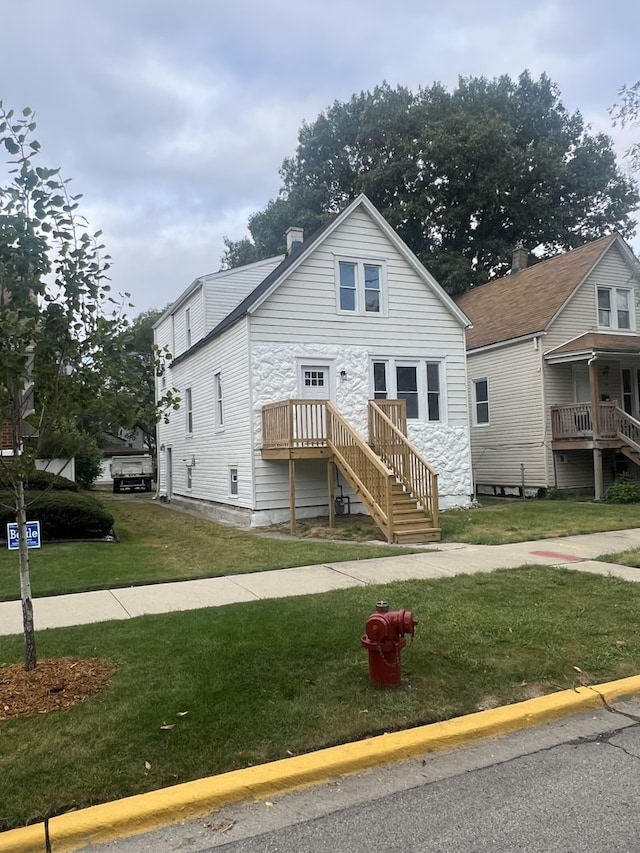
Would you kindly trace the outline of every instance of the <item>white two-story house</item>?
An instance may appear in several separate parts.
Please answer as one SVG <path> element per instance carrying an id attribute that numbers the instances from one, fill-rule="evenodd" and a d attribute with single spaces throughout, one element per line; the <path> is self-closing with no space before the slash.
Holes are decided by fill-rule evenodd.
<path id="1" fill-rule="evenodd" d="M 464 330 L 468 320 L 365 196 L 361 196 L 306 241 L 296 227 L 287 231 L 287 255 L 198 278 L 159 319 L 155 331 L 157 344 L 168 347 L 175 357 L 161 383 L 178 388 L 183 408 L 158 428 L 159 489 L 168 497 L 215 518 L 254 527 L 337 512 L 370 512 L 390 542 L 439 539 L 438 509 L 468 505 L 472 491 Z"/>
<path id="2" fill-rule="evenodd" d="M 509 275 L 473 289 L 456 300 L 474 326 L 467 331 L 473 465 L 477 492 L 487 494 L 535 494 L 550 488 L 579 491 L 601 498 L 604 489 L 622 470 L 637 478 L 640 459 L 640 339 L 639 330 L 640 264 L 625 241 L 616 233 L 529 267 L 526 252 L 520 249 L 514 253 L 514 267 Z"/>

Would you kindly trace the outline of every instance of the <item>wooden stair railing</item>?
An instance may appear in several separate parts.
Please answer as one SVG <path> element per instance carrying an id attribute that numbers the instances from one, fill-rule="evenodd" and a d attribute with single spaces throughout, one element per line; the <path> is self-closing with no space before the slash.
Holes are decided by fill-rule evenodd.
<path id="1" fill-rule="evenodd" d="M 326 402 L 326 429 L 327 443 L 334 457 L 334 461 L 351 486 L 361 499 L 390 543 L 394 541 L 393 486 L 395 479 L 392 473 L 383 462 L 371 449 L 331 403 Z"/>
<path id="2" fill-rule="evenodd" d="M 396 477 L 403 485 L 407 493 L 415 499 L 433 528 L 439 528 L 438 474 L 431 464 L 419 454 L 401 431 L 385 413 L 376 401 L 369 401 L 369 441 L 373 450 L 393 472 Z"/>
<path id="3" fill-rule="evenodd" d="M 640 466 L 640 422 L 617 406 L 615 410 L 616 416 L 617 436 L 623 443 L 622 452 L 636 464 Z"/>

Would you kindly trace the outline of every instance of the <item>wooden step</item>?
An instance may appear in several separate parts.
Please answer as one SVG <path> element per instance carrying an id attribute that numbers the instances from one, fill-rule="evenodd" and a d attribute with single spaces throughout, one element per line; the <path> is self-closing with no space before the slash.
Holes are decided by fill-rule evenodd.
<path id="1" fill-rule="evenodd" d="M 394 542 L 397 544 L 418 544 L 427 542 L 440 541 L 441 537 L 441 532 L 440 528 L 426 528 L 421 531 L 396 531 L 394 535 Z"/>

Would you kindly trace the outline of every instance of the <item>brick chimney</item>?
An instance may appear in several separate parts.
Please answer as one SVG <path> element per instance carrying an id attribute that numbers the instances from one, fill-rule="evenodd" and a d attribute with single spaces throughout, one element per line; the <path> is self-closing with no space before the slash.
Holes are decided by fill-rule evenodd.
<path id="1" fill-rule="evenodd" d="M 528 266 L 528 252 L 521 244 L 517 244 L 513 251 L 511 273 L 514 274 L 523 270 Z"/>
<path id="2" fill-rule="evenodd" d="M 291 255 L 293 251 L 300 247 L 302 245 L 304 238 L 304 231 L 301 227 L 290 226 L 285 233 L 286 241 L 286 252 L 287 256 Z"/>

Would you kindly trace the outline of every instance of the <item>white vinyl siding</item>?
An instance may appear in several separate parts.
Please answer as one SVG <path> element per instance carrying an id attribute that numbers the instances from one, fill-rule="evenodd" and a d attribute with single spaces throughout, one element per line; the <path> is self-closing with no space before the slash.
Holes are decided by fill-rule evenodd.
<path id="1" fill-rule="evenodd" d="M 491 389 L 491 424 L 471 428 L 471 441 L 474 478 L 477 485 L 483 484 L 519 487 L 521 482 L 523 464 L 525 471 L 525 485 L 533 487 L 547 486 L 545 450 L 546 439 L 540 364 L 540 347 L 536 350 L 531 340 L 470 355 L 468 365 L 469 377 L 472 389 L 476 381 L 486 381 Z"/>
<path id="2" fill-rule="evenodd" d="M 249 385 L 247 376 L 248 352 L 247 322 L 245 318 L 216 340 L 204 346 L 194 355 L 175 365 L 172 371 L 175 384 L 182 393 L 187 384 L 192 390 L 194 430 L 193 437 L 187 438 L 184 422 L 179 413 L 172 414 L 169 424 L 159 423 L 159 445 L 171 446 L 175 470 L 180 459 L 197 459 L 197 468 L 193 473 L 193 485 L 188 497 L 209 502 L 229 502 L 229 465 L 238 469 L 239 494 L 234 499 L 234 506 L 251 508 L 253 502 L 252 459 L 252 423 L 249 406 Z M 225 431 L 219 432 L 216 427 L 214 414 L 215 406 L 213 375 L 218 372 L 222 375 L 224 382 L 224 411 Z M 159 452 L 161 488 L 165 488 L 167 474 L 164 470 L 165 453 Z M 178 477 L 174 477 L 173 490 L 178 497 L 184 487 Z"/>

